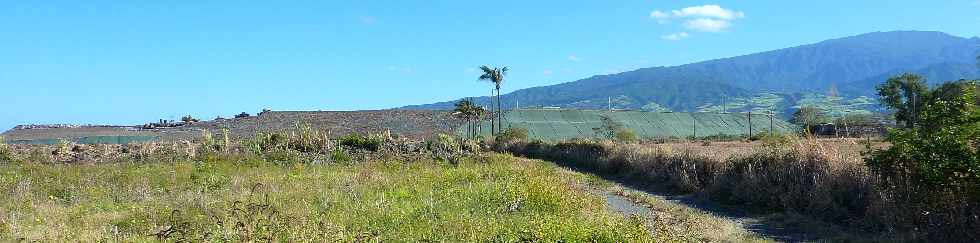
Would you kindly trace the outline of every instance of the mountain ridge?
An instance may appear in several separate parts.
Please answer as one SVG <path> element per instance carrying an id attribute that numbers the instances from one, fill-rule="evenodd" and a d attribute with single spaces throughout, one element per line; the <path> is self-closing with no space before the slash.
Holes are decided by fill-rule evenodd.
<path id="1" fill-rule="evenodd" d="M 649 67 L 615 74 L 597 75 L 565 83 L 521 89 L 501 96 L 503 108 L 512 108 L 518 102 L 524 107 L 558 106 L 568 108 L 600 109 L 609 108 L 647 110 L 698 111 L 698 107 L 724 102 L 724 98 L 746 98 L 766 92 L 788 94 L 819 93 L 833 93 L 848 97 L 873 96 L 873 87 L 891 75 L 906 72 L 919 72 L 933 83 L 959 79 L 972 79 L 980 77 L 980 73 L 975 64 L 980 53 L 980 37 L 963 38 L 936 31 L 888 31 L 863 34 L 826 40 L 810 44 L 674 66 Z M 451 109 L 453 101 L 421 105 L 405 106 L 404 109 Z M 484 97 L 473 97 L 477 103 L 488 104 L 490 100 Z M 783 104 L 782 109 L 799 104 Z"/>

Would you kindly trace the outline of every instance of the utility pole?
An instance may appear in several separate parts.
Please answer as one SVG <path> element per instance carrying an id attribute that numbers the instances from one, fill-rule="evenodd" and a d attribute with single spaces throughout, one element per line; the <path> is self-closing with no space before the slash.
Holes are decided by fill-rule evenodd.
<path id="1" fill-rule="evenodd" d="M 696 118 L 692 112 L 693 129 L 693 133 L 692 140 L 695 141 L 697 140 L 697 131 L 696 127 L 697 123 L 696 122 Z"/>
<path id="2" fill-rule="evenodd" d="M 490 127 L 491 136 L 495 135 L 495 130 L 496 126 L 495 121 L 496 114 L 493 108 L 495 107 L 494 104 L 494 90 L 491 86 L 489 100 L 490 98 L 490 111 L 491 129 Z"/>
<path id="3" fill-rule="evenodd" d="M 749 139 L 751 140 L 753 133 L 751 115 L 752 117 L 752 113 L 750 109 L 748 112 L 748 116 L 749 134 Z"/>
<path id="4" fill-rule="evenodd" d="M 723 102 L 723 109 L 722 113 L 727 113 L 727 101 L 726 97 L 723 96 L 722 98 Z"/>
<path id="5" fill-rule="evenodd" d="M 607 102 L 608 110 L 611 111 L 612 111 L 611 104 L 611 97 L 607 97 L 608 101 Z"/>

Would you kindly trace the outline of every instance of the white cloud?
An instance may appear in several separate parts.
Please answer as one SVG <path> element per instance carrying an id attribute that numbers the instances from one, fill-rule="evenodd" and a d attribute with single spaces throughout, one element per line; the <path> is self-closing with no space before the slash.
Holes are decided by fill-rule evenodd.
<path id="1" fill-rule="evenodd" d="M 650 13 L 650 17 L 657 20 L 658 23 L 664 24 L 668 23 L 670 19 L 680 19 L 684 20 L 682 26 L 689 30 L 705 32 L 717 32 L 725 30 L 732 26 L 733 21 L 746 17 L 744 12 L 724 8 L 718 5 L 710 4 L 709 5 L 693 6 L 671 11 L 667 12 L 659 10 L 656 10 Z"/>
<path id="2" fill-rule="evenodd" d="M 670 17 L 670 15 L 666 13 L 659 10 L 656 10 L 650 13 L 650 15 L 651 18 L 659 19 L 668 18 Z"/>
<path id="3" fill-rule="evenodd" d="M 570 55 L 569 57 L 568 55 L 568 60 L 575 62 L 577 62 L 581 60 L 582 59 L 574 55 Z"/>
<path id="4" fill-rule="evenodd" d="M 716 32 L 721 31 L 731 26 L 731 23 L 727 21 L 707 18 L 701 18 L 689 20 L 684 23 L 684 27 L 688 29 L 701 31 L 706 32 Z"/>
<path id="5" fill-rule="evenodd" d="M 670 15 L 666 13 L 659 10 L 656 10 L 650 13 L 650 18 L 656 19 L 658 22 L 662 24 L 667 23 L 670 17 Z"/>
<path id="6" fill-rule="evenodd" d="M 674 33 L 667 35 L 665 35 L 661 36 L 662 39 L 667 40 L 675 41 L 685 39 L 689 37 L 689 34 L 685 32 L 677 32 L 679 33 Z"/>
<path id="7" fill-rule="evenodd" d="M 701 6 L 696 6 L 688 7 L 678 10 L 673 10 L 672 12 L 675 17 L 703 17 L 720 19 L 725 20 L 731 20 L 744 17 L 744 13 L 740 11 L 736 11 L 722 8 L 718 5 L 703 5 Z"/>
<path id="8" fill-rule="evenodd" d="M 546 69 L 541 72 L 545 75 L 549 75 L 553 74 L 553 70 L 549 69 Z"/>

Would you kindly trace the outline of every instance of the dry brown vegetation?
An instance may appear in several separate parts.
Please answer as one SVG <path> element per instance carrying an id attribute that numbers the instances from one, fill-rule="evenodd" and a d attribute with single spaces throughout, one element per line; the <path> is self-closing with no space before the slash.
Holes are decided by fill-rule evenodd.
<path id="1" fill-rule="evenodd" d="M 766 139 L 764 142 L 753 143 L 735 142 L 640 144 L 625 144 L 606 141 L 573 141 L 553 143 L 541 142 L 509 141 L 497 143 L 494 149 L 529 157 L 553 161 L 559 164 L 585 170 L 644 188 L 682 193 L 693 193 L 701 198 L 759 212 L 774 212 L 803 215 L 808 219 L 839 225 L 858 237 L 849 239 L 897 241 L 910 240 L 959 240 L 975 238 L 978 231 L 948 233 L 939 225 L 958 224 L 960 217 L 933 217 L 934 225 L 918 225 L 909 219 L 911 212 L 902 212 L 904 202 L 889 196 L 902 191 L 880 186 L 877 178 L 864 163 L 861 156 L 867 145 L 855 140 Z M 934 206 L 930 212 L 948 216 L 959 212 L 954 211 L 946 212 L 943 207 Z M 873 143 L 872 147 L 885 147 L 880 143 Z"/>
<path id="2" fill-rule="evenodd" d="M 197 122 L 183 127 L 152 129 L 139 129 L 132 127 L 85 127 L 26 129 L 16 129 L 7 131 L 2 134 L 8 141 L 19 140 L 72 138 L 92 136 L 158 136 L 162 141 L 169 142 L 198 139 L 204 129 L 216 133 L 222 129 L 229 129 L 232 139 L 247 138 L 261 132 L 275 132 L 292 130 L 300 126 L 312 126 L 327 136 L 334 138 L 354 133 L 361 134 L 374 134 L 388 131 L 397 136 L 416 139 L 426 138 L 439 133 L 449 133 L 459 124 L 448 112 L 440 111 L 400 110 L 378 110 L 374 111 L 269 111 L 258 116 Z"/>

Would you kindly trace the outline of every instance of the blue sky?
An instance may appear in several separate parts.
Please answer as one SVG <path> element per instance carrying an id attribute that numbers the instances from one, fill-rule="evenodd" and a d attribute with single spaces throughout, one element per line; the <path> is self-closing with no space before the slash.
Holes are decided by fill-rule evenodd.
<path id="1" fill-rule="evenodd" d="M 908 30 L 936 30 L 963 37 L 980 36 L 980 0 L 922 1 L 459 1 L 159 1 L 5 1 L 0 3 L 0 131 L 24 123 L 140 124 L 161 118 L 176 119 L 186 114 L 207 119 L 269 108 L 275 110 L 337 110 L 380 109 L 489 94 L 489 85 L 477 82 L 474 68 L 482 64 L 511 66 L 503 92 L 652 66 L 668 66 L 800 45 L 873 31 Z"/>

